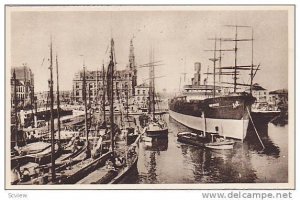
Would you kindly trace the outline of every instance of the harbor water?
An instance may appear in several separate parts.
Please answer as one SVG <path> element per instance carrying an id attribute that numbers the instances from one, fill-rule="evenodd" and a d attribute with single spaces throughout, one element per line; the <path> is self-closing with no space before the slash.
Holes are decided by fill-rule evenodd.
<path id="1" fill-rule="evenodd" d="M 265 146 L 264 151 L 253 129 L 249 129 L 247 135 L 249 136 L 244 142 L 238 141 L 235 144 L 233 150 L 213 150 L 194 146 L 181 143 L 177 141 L 177 133 L 183 131 L 193 131 L 180 124 L 168 116 L 167 117 L 169 124 L 169 130 L 168 139 L 156 139 L 151 142 L 142 142 L 140 147 L 139 158 L 136 170 L 126 179 L 124 183 L 131 184 L 162 184 L 185 183 L 284 183 L 288 182 L 288 125 L 282 126 L 276 126 L 271 123 L 264 127 L 259 127 L 258 131 Z"/>

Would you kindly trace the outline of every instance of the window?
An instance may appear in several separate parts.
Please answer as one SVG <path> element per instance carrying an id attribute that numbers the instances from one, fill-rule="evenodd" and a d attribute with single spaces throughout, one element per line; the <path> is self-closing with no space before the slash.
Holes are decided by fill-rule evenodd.
<path id="1" fill-rule="evenodd" d="M 143 94 L 145 94 L 145 92 L 147 91 L 143 90 Z"/>
<path id="2" fill-rule="evenodd" d="M 137 90 L 137 94 L 139 95 L 140 94 L 140 90 Z"/>

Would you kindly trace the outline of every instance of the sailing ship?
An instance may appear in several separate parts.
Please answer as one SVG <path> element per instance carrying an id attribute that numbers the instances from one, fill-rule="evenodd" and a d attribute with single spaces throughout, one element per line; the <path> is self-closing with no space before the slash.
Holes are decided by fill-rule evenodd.
<path id="1" fill-rule="evenodd" d="M 98 168 L 104 165 L 107 159 L 109 159 L 112 155 L 112 151 L 109 150 L 106 139 L 109 138 L 107 135 L 110 134 L 110 139 L 113 141 L 114 136 L 113 132 L 112 132 L 115 126 L 111 125 L 111 132 L 106 132 L 98 137 L 93 139 L 97 139 L 93 145 L 90 141 L 89 134 L 88 121 L 87 112 L 88 114 L 87 105 L 87 98 L 86 91 L 87 93 L 86 85 L 85 68 L 85 64 L 83 64 L 83 93 L 85 116 L 85 135 L 86 139 L 85 151 L 80 153 L 75 157 L 70 160 L 69 165 L 61 167 L 57 171 L 62 172 L 56 183 L 63 184 L 74 184 L 90 174 L 91 173 Z"/>
<path id="2" fill-rule="evenodd" d="M 138 153 L 137 148 L 139 145 L 140 134 L 131 145 L 127 145 L 127 143 L 120 145 L 117 144 L 115 135 L 116 131 L 116 126 L 112 125 L 115 124 L 114 122 L 114 75 L 116 60 L 115 62 L 114 41 L 115 40 L 111 39 L 111 44 L 110 61 L 108 66 L 107 75 L 107 91 L 110 108 L 110 151 L 105 155 L 106 157 L 102 161 L 100 166 L 93 167 L 93 171 L 75 182 L 78 184 L 110 184 L 117 183 L 121 181 L 136 167 L 138 158 Z M 103 161 L 105 161 L 105 167 L 104 165 Z"/>
<path id="3" fill-rule="evenodd" d="M 127 146 L 128 145 L 130 145 L 134 143 L 140 134 L 140 131 L 138 127 L 137 126 L 136 120 L 133 115 L 129 116 L 129 100 L 128 87 L 129 86 L 125 85 L 125 96 L 126 102 L 123 110 L 125 110 L 125 117 L 122 111 L 121 113 L 122 123 L 122 131 L 124 136 L 125 136 Z"/>
<path id="4" fill-rule="evenodd" d="M 207 84 L 207 79 L 204 79 L 203 84 L 201 82 L 201 63 L 195 63 L 195 68 L 196 72 L 191 85 L 184 85 L 184 90 L 181 95 L 175 97 L 169 101 L 170 115 L 173 119 L 190 128 L 207 133 L 216 133 L 231 138 L 242 140 L 246 137 L 247 130 L 249 122 L 249 111 L 255 100 L 251 93 L 251 88 L 254 77 L 258 69 L 259 64 L 254 71 L 253 58 L 253 30 L 251 39 L 241 39 L 237 37 L 238 28 L 252 28 L 250 27 L 234 25 L 235 31 L 235 38 L 233 39 L 213 38 L 214 42 L 214 57 L 209 60 L 213 61 L 213 73 L 205 73 L 208 75 L 213 75 L 213 85 Z M 238 65 L 237 60 L 238 42 L 247 41 L 252 42 L 252 53 L 251 55 L 252 61 L 251 65 Z M 221 61 L 223 51 L 233 51 L 235 55 L 234 58 L 234 66 L 222 66 Z M 239 73 L 243 70 L 250 71 L 250 84 L 237 83 Z M 221 45 L 223 41 L 231 41 L 235 44 L 233 49 L 222 49 Z M 250 94 L 243 91 L 239 91 L 237 86 L 243 86 L 250 87 Z M 222 76 L 233 76 L 233 82 L 222 82 Z M 219 81 L 220 85 L 216 85 L 216 75 L 219 75 Z M 220 41 L 220 49 L 216 49 L 216 42 Z M 225 86 L 225 84 L 233 85 L 233 92 L 231 87 Z M 216 72 L 217 67 L 216 66 L 217 61 L 219 62 L 218 72 Z M 219 52 L 219 57 L 217 58 L 216 52 Z"/>
<path id="5" fill-rule="evenodd" d="M 88 122 L 86 96 L 86 89 L 84 88 L 83 94 L 85 101 L 85 128 L 86 142 L 82 141 L 79 136 L 79 131 L 73 131 L 74 135 L 67 144 L 61 144 L 65 141 L 62 137 L 61 139 L 60 124 L 58 123 L 57 137 L 55 137 L 54 129 L 53 108 L 53 103 L 54 99 L 53 95 L 52 54 L 52 42 L 50 48 L 50 92 L 50 99 L 51 107 L 50 105 L 51 119 L 51 131 L 50 140 L 52 142 L 47 145 L 41 142 L 40 146 L 46 146 L 40 151 L 37 144 L 31 144 L 37 148 L 37 150 L 33 151 L 28 150 L 26 155 L 22 158 L 26 158 L 27 164 L 20 166 L 24 163 L 16 162 L 14 172 L 18 172 L 20 175 L 19 180 L 13 181 L 18 184 L 41 184 L 70 183 L 75 182 L 84 177 L 102 163 L 104 163 L 106 159 L 111 153 L 103 154 L 109 150 L 105 145 L 101 143 L 101 151 L 100 153 L 105 155 L 91 158 L 91 154 L 88 131 Z M 59 88 L 57 85 L 57 94 L 58 110 L 59 108 Z M 85 87 L 85 66 L 83 72 L 83 82 Z M 58 63 L 56 59 L 57 75 L 57 83 L 58 81 Z M 60 121 L 59 113 L 58 115 L 58 121 Z M 30 149 L 29 144 L 26 148 Z M 102 137 L 98 139 L 102 141 Z M 26 176 L 23 175 L 26 171 Z M 54 149 L 52 148 L 54 143 Z"/>
<path id="6" fill-rule="evenodd" d="M 154 61 L 154 55 L 153 48 L 150 52 L 149 74 L 149 102 L 148 107 L 149 105 L 148 113 L 151 115 L 150 120 L 147 125 L 144 129 L 144 133 L 145 132 L 147 137 L 160 137 L 164 138 L 168 137 L 168 128 L 166 123 L 164 120 L 162 115 L 160 115 L 156 116 L 155 106 L 156 104 L 155 83 L 155 79 L 158 77 L 155 77 L 155 66 L 157 62 Z"/>

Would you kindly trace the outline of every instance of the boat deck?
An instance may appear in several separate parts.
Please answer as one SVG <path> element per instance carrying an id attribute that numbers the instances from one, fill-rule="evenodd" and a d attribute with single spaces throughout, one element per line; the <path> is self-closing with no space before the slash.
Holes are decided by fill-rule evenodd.
<path id="1" fill-rule="evenodd" d="M 82 179 L 78 182 L 76 183 L 79 184 L 89 184 L 97 182 L 99 180 L 105 176 L 110 170 L 111 169 L 106 168 L 106 166 L 105 166 L 101 168 L 100 168 L 89 174 L 89 175 Z"/>
<path id="2" fill-rule="evenodd" d="M 31 143 L 26 145 L 26 146 L 19 148 L 23 151 L 28 152 L 28 154 L 40 152 L 39 151 L 45 150 L 47 148 L 51 147 L 51 143 L 41 142 L 34 142 L 36 143 Z"/>
<path id="3" fill-rule="evenodd" d="M 73 166 L 70 166 L 72 167 L 63 171 L 63 174 L 69 176 L 74 174 L 80 170 L 85 167 L 93 161 L 93 159 L 91 158 L 84 160 L 81 161 L 77 164 Z"/>

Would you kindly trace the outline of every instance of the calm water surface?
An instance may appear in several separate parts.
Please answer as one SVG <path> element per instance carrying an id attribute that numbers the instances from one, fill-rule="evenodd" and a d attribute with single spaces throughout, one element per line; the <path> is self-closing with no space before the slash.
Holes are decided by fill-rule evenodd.
<path id="1" fill-rule="evenodd" d="M 288 126 L 276 126 L 270 123 L 267 127 L 260 127 L 258 130 L 266 147 L 262 152 L 262 147 L 253 130 L 248 130 L 249 137 L 243 142 L 236 142 L 233 150 L 214 150 L 197 147 L 181 143 L 177 141 L 177 133 L 183 131 L 192 131 L 181 125 L 171 118 L 167 117 L 169 121 L 169 132 L 168 139 L 162 140 L 156 140 L 151 143 L 141 142 L 139 158 L 136 171 L 132 173 L 124 183 L 170 183 L 240 183 L 251 183 L 255 182 L 266 183 L 288 183 Z"/>

